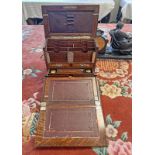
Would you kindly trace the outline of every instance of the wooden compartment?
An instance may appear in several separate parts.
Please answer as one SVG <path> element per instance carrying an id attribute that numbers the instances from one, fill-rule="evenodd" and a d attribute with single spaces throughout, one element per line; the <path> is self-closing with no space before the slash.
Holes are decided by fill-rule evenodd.
<path id="1" fill-rule="evenodd" d="M 94 73 L 94 70 L 96 57 L 96 53 L 98 48 L 95 39 L 98 20 L 98 15 L 99 7 L 96 5 L 84 5 L 86 6 L 78 5 L 68 5 L 64 6 L 42 6 L 43 17 L 44 23 L 44 27 L 46 40 L 46 44 L 44 50 L 44 55 L 46 63 L 46 66 L 48 70 L 54 69 L 58 66 L 59 69 L 69 68 L 78 72 L 86 66 L 86 67 L 91 69 L 91 77 Z M 62 76 L 59 71 L 55 73 L 51 75 L 49 71 L 48 76 Z M 64 75 L 68 75 L 68 70 L 66 73 L 65 70 L 60 72 L 64 74 Z M 86 76 L 86 72 L 81 72 L 81 75 Z M 88 63 L 92 63 L 92 64 L 88 67 Z M 55 63 L 57 66 L 52 65 Z"/>

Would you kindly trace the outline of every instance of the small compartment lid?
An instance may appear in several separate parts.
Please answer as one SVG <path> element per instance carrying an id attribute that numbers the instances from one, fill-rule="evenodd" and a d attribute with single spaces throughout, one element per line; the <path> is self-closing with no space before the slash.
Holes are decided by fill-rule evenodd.
<path id="1" fill-rule="evenodd" d="M 54 6 L 56 5 L 50 5 L 52 6 L 46 5 L 48 6 L 42 6 L 42 11 L 44 24 L 45 36 L 47 38 L 51 36 L 90 36 L 95 37 L 96 35 L 97 26 L 98 20 L 99 6 L 97 5 L 60 5 Z"/>

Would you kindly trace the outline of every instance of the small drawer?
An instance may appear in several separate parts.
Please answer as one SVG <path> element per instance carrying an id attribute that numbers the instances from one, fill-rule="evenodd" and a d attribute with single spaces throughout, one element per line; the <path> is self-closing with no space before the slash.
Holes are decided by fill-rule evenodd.
<path id="1" fill-rule="evenodd" d="M 92 64 L 78 63 L 80 64 L 73 64 L 73 67 L 84 68 L 92 68 L 93 67 Z"/>
<path id="2" fill-rule="evenodd" d="M 61 63 L 58 63 L 54 64 L 49 64 L 49 67 L 56 68 L 63 68 L 70 67 L 70 64 Z"/>

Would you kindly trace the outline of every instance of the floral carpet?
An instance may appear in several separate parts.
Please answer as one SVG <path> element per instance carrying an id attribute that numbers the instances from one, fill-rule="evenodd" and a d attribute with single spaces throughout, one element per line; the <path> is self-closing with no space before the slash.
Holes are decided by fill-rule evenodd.
<path id="1" fill-rule="evenodd" d="M 46 69 L 43 57 L 42 49 L 45 41 L 44 38 L 43 26 L 28 26 L 24 25 L 23 28 L 23 75 L 22 112 L 22 145 L 23 155 L 108 155 L 131 155 L 132 129 L 132 94 L 131 90 L 132 78 L 132 62 L 123 60 L 100 60 L 102 59 L 97 60 L 96 67 L 99 72 L 97 73 L 97 77 L 99 81 L 101 95 L 101 99 L 103 107 L 104 118 L 106 123 L 106 134 L 108 138 L 109 142 L 108 147 L 81 148 L 38 148 L 40 149 L 34 147 L 34 139 L 36 131 L 36 128 L 39 117 L 39 108 L 41 99 L 43 84 L 44 76 L 46 73 Z M 100 24 L 99 27 L 107 31 L 116 26 L 112 24 Z M 126 25 L 122 31 L 131 32 L 131 25 Z"/>

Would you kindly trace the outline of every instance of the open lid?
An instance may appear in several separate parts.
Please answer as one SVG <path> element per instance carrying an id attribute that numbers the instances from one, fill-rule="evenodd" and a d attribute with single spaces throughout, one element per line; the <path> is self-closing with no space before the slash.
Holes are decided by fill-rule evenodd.
<path id="1" fill-rule="evenodd" d="M 54 6 L 56 5 L 50 5 L 52 6 L 46 5 L 48 6 L 42 6 L 42 10 L 43 18 L 44 23 L 45 37 L 48 38 L 52 36 L 90 36 L 95 37 L 97 28 L 98 20 L 99 6 L 97 5 L 60 5 Z"/>

